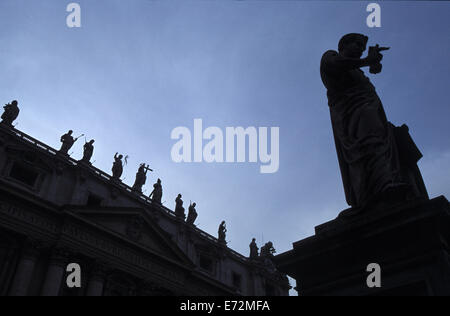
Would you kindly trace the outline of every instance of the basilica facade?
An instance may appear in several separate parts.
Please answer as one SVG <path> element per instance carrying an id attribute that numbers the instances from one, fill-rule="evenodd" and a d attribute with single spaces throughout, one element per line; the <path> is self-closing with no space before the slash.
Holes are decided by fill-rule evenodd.
<path id="1" fill-rule="evenodd" d="M 209 295 L 226 296 L 287 296 L 290 288 L 287 277 L 264 260 L 251 259 L 232 250 L 214 237 L 177 217 L 173 211 L 145 196 L 88 163 L 75 160 L 26 134 L 12 127 L 0 125 L 0 295 L 89 296 L 205 296 Z M 79 265 L 81 274 L 80 286 L 68 287 L 69 264 Z"/>

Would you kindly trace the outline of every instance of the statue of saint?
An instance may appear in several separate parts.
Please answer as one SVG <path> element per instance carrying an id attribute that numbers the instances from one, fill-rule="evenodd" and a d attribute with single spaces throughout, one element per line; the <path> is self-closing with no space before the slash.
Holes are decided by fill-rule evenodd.
<path id="1" fill-rule="evenodd" d="M 18 101 L 14 100 L 10 103 L 6 104 L 3 108 L 4 108 L 4 112 L 1 117 L 2 121 L 1 122 L 9 127 L 13 127 L 12 123 L 18 116 L 20 111 L 18 107 Z"/>
<path id="2" fill-rule="evenodd" d="M 275 270 L 276 268 L 272 260 L 273 258 L 273 254 L 277 252 L 273 246 L 273 243 L 269 241 L 262 247 L 261 248 L 260 258 L 259 258 L 265 266 L 266 266 L 272 270 Z"/>
<path id="3" fill-rule="evenodd" d="M 176 216 L 180 219 L 185 220 L 185 210 L 183 206 L 182 194 L 178 194 L 177 198 L 175 200 L 176 204 L 175 211 Z"/>
<path id="4" fill-rule="evenodd" d="M 112 169 L 112 179 L 115 180 L 119 180 L 123 172 L 123 165 L 122 161 L 123 155 L 118 155 L 118 153 L 116 153 L 114 157 L 114 161 Z"/>
<path id="5" fill-rule="evenodd" d="M 276 251 L 274 247 L 273 248 L 273 243 L 270 241 L 269 241 L 262 247 L 261 248 L 261 257 L 266 257 L 270 258 L 274 256 L 272 255 L 277 252 Z"/>
<path id="6" fill-rule="evenodd" d="M 95 139 L 94 141 L 93 139 L 86 143 L 85 142 L 84 148 L 83 157 L 81 161 L 85 163 L 90 163 L 90 159 L 91 159 L 93 154 L 94 148 L 93 143 L 94 145 Z"/>
<path id="7" fill-rule="evenodd" d="M 254 238 L 253 237 L 252 241 L 249 246 L 250 248 L 250 257 L 248 257 L 252 260 L 254 260 L 258 258 L 258 247 L 256 243 L 256 239 Z"/>
<path id="8" fill-rule="evenodd" d="M 194 225 L 194 223 L 198 215 L 195 208 L 196 207 L 196 203 L 195 202 L 189 206 L 188 210 L 188 214 L 186 222 L 190 225 Z"/>
<path id="9" fill-rule="evenodd" d="M 375 88 L 360 68 L 365 67 L 370 67 L 370 72 L 375 74 L 381 72 L 382 51 L 389 48 L 375 46 L 369 48 L 368 57 L 361 58 L 369 38 L 361 34 L 352 33 L 343 36 L 339 42 L 338 51 L 330 50 L 325 52 L 321 60 L 320 72 L 323 83 L 327 89 L 328 104 L 330 108 L 331 119 L 336 148 L 347 202 L 355 210 L 359 211 L 373 205 L 378 201 L 389 201 L 393 199 L 404 199 L 412 186 L 402 175 L 402 162 L 400 158 L 398 145 L 399 139 L 396 139 L 395 131 L 396 127 L 387 120 L 383 106 L 376 92 Z M 411 141 L 405 145 L 411 153 L 415 146 Z"/>
<path id="10" fill-rule="evenodd" d="M 61 149 L 58 151 L 63 154 L 68 155 L 68 152 L 72 147 L 77 140 L 82 136 L 84 136 L 83 134 L 78 137 L 74 139 L 72 135 L 74 131 L 70 130 L 66 134 L 62 135 L 60 141 L 62 142 Z"/>
<path id="11" fill-rule="evenodd" d="M 218 229 L 218 239 L 219 243 L 226 244 L 226 231 L 227 233 L 226 225 L 225 221 L 222 221 Z"/>
<path id="12" fill-rule="evenodd" d="M 142 188 L 145 183 L 146 183 L 147 175 L 147 171 L 152 171 L 154 170 L 150 169 L 148 165 L 146 167 L 145 163 L 144 163 L 140 165 L 140 166 L 137 173 L 136 172 L 136 177 L 135 182 L 132 188 L 135 191 L 142 193 Z"/>
<path id="13" fill-rule="evenodd" d="M 149 196 L 152 200 L 152 202 L 157 204 L 161 205 L 162 196 L 163 192 L 162 188 L 161 181 L 159 178 L 157 181 L 158 182 L 153 185 L 154 189 L 153 190 Z"/>

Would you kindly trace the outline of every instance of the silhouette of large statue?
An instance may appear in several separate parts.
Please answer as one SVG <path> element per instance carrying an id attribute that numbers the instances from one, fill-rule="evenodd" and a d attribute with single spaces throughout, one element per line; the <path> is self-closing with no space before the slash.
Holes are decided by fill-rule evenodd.
<path id="1" fill-rule="evenodd" d="M 145 163 L 144 163 L 140 165 L 140 166 L 137 173 L 136 172 L 136 177 L 135 182 L 132 188 L 135 191 L 142 193 L 142 188 L 145 183 L 146 183 L 147 175 L 147 171 L 152 171 L 154 170 L 150 169 L 148 165 L 146 167 Z"/>
<path id="2" fill-rule="evenodd" d="M 160 205 L 163 203 L 161 203 L 163 192 L 161 182 L 161 181 L 159 178 L 156 183 L 153 185 L 154 189 L 153 190 L 149 196 L 152 200 L 152 202 Z"/>
<path id="3" fill-rule="evenodd" d="M 13 127 L 12 123 L 18 116 L 20 111 L 18 107 L 18 103 L 15 99 L 10 103 L 6 104 L 3 108 L 4 108 L 4 112 L 1 117 L 2 121 L 1 122 L 9 127 Z"/>
<path id="4" fill-rule="evenodd" d="M 403 199 L 412 192 L 417 196 L 427 196 L 426 190 L 416 164 L 421 155 L 405 128 L 397 128 L 387 120 L 382 103 L 377 94 L 373 85 L 360 68 L 365 67 L 370 67 L 370 72 L 374 74 L 381 72 L 382 67 L 380 62 L 383 56 L 380 51 L 389 49 L 376 46 L 370 47 L 368 57 L 361 58 L 369 38 L 361 34 L 351 33 L 342 37 L 338 46 L 338 52 L 331 50 L 325 52 L 321 60 L 320 72 L 323 83 L 327 89 L 328 104 L 330 109 L 333 132 L 347 203 L 355 209 L 364 209 L 368 206 L 373 205 L 375 201 L 390 201 L 398 198 Z"/>
<path id="5" fill-rule="evenodd" d="M 114 161 L 112 169 L 112 179 L 115 180 L 119 180 L 123 172 L 123 165 L 122 161 L 123 155 L 118 155 L 118 153 L 117 152 L 114 156 Z"/>
<path id="6" fill-rule="evenodd" d="M 94 145 L 95 139 L 94 141 L 93 139 L 86 143 L 85 142 L 84 148 L 83 157 L 81 161 L 86 163 L 90 163 L 90 159 L 91 159 L 93 154 L 94 148 L 93 143 Z"/>

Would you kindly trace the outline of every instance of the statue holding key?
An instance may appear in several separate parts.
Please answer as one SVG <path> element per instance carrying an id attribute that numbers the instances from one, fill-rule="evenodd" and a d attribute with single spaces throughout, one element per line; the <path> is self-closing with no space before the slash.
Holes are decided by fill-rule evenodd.
<path id="1" fill-rule="evenodd" d="M 381 61 L 384 56 L 380 53 L 390 48 L 377 45 L 369 47 L 368 56 L 361 58 L 366 48 L 368 37 L 362 34 L 352 33 L 342 37 L 338 45 L 338 51 L 330 50 L 324 53 L 321 61 L 320 72 L 323 83 L 327 90 L 327 94 L 335 143 L 347 202 L 352 208 L 350 214 L 373 208 L 381 202 L 390 204 L 396 202 L 415 197 L 428 197 L 417 163 L 422 156 L 409 134 L 407 126 L 397 127 L 388 121 L 381 101 L 373 85 L 360 68 L 369 67 L 369 73 L 378 74 L 382 71 Z"/>

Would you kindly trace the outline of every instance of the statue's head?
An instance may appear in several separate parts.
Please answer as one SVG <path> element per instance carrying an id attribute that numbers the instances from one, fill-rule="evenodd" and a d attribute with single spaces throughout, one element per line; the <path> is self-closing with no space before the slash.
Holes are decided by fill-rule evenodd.
<path id="1" fill-rule="evenodd" d="M 68 135 L 72 135 L 73 133 L 72 129 L 71 131 L 70 129 L 68 132 Z"/>
<path id="2" fill-rule="evenodd" d="M 178 194 L 178 198 L 181 198 L 183 196 L 180 194 Z"/>
<path id="3" fill-rule="evenodd" d="M 11 105 L 16 106 L 18 105 L 18 101 L 17 100 L 13 100 L 11 103 Z"/>
<path id="4" fill-rule="evenodd" d="M 118 158 L 121 159 L 123 158 L 123 155 L 119 155 Z"/>
<path id="5" fill-rule="evenodd" d="M 362 34 L 354 33 L 350 33 L 343 36 L 340 40 L 338 45 L 338 49 L 339 53 L 347 57 L 356 58 L 361 58 L 362 54 L 366 49 L 367 41 L 368 41 L 368 37 Z"/>
<path id="6" fill-rule="evenodd" d="M 92 141 L 91 139 L 89 143 L 92 145 L 92 144 L 96 141 L 92 139 Z"/>
<path id="7" fill-rule="evenodd" d="M 195 201 L 193 204 L 193 207 L 197 206 L 196 205 Z"/>
<path id="8" fill-rule="evenodd" d="M 252 238 L 252 242 L 255 242 L 257 240 L 254 238 Z"/>
<path id="9" fill-rule="evenodd" d="M 157 182 L 159 185 L 161 182 L 161 181 L 158 177 Z"/>

